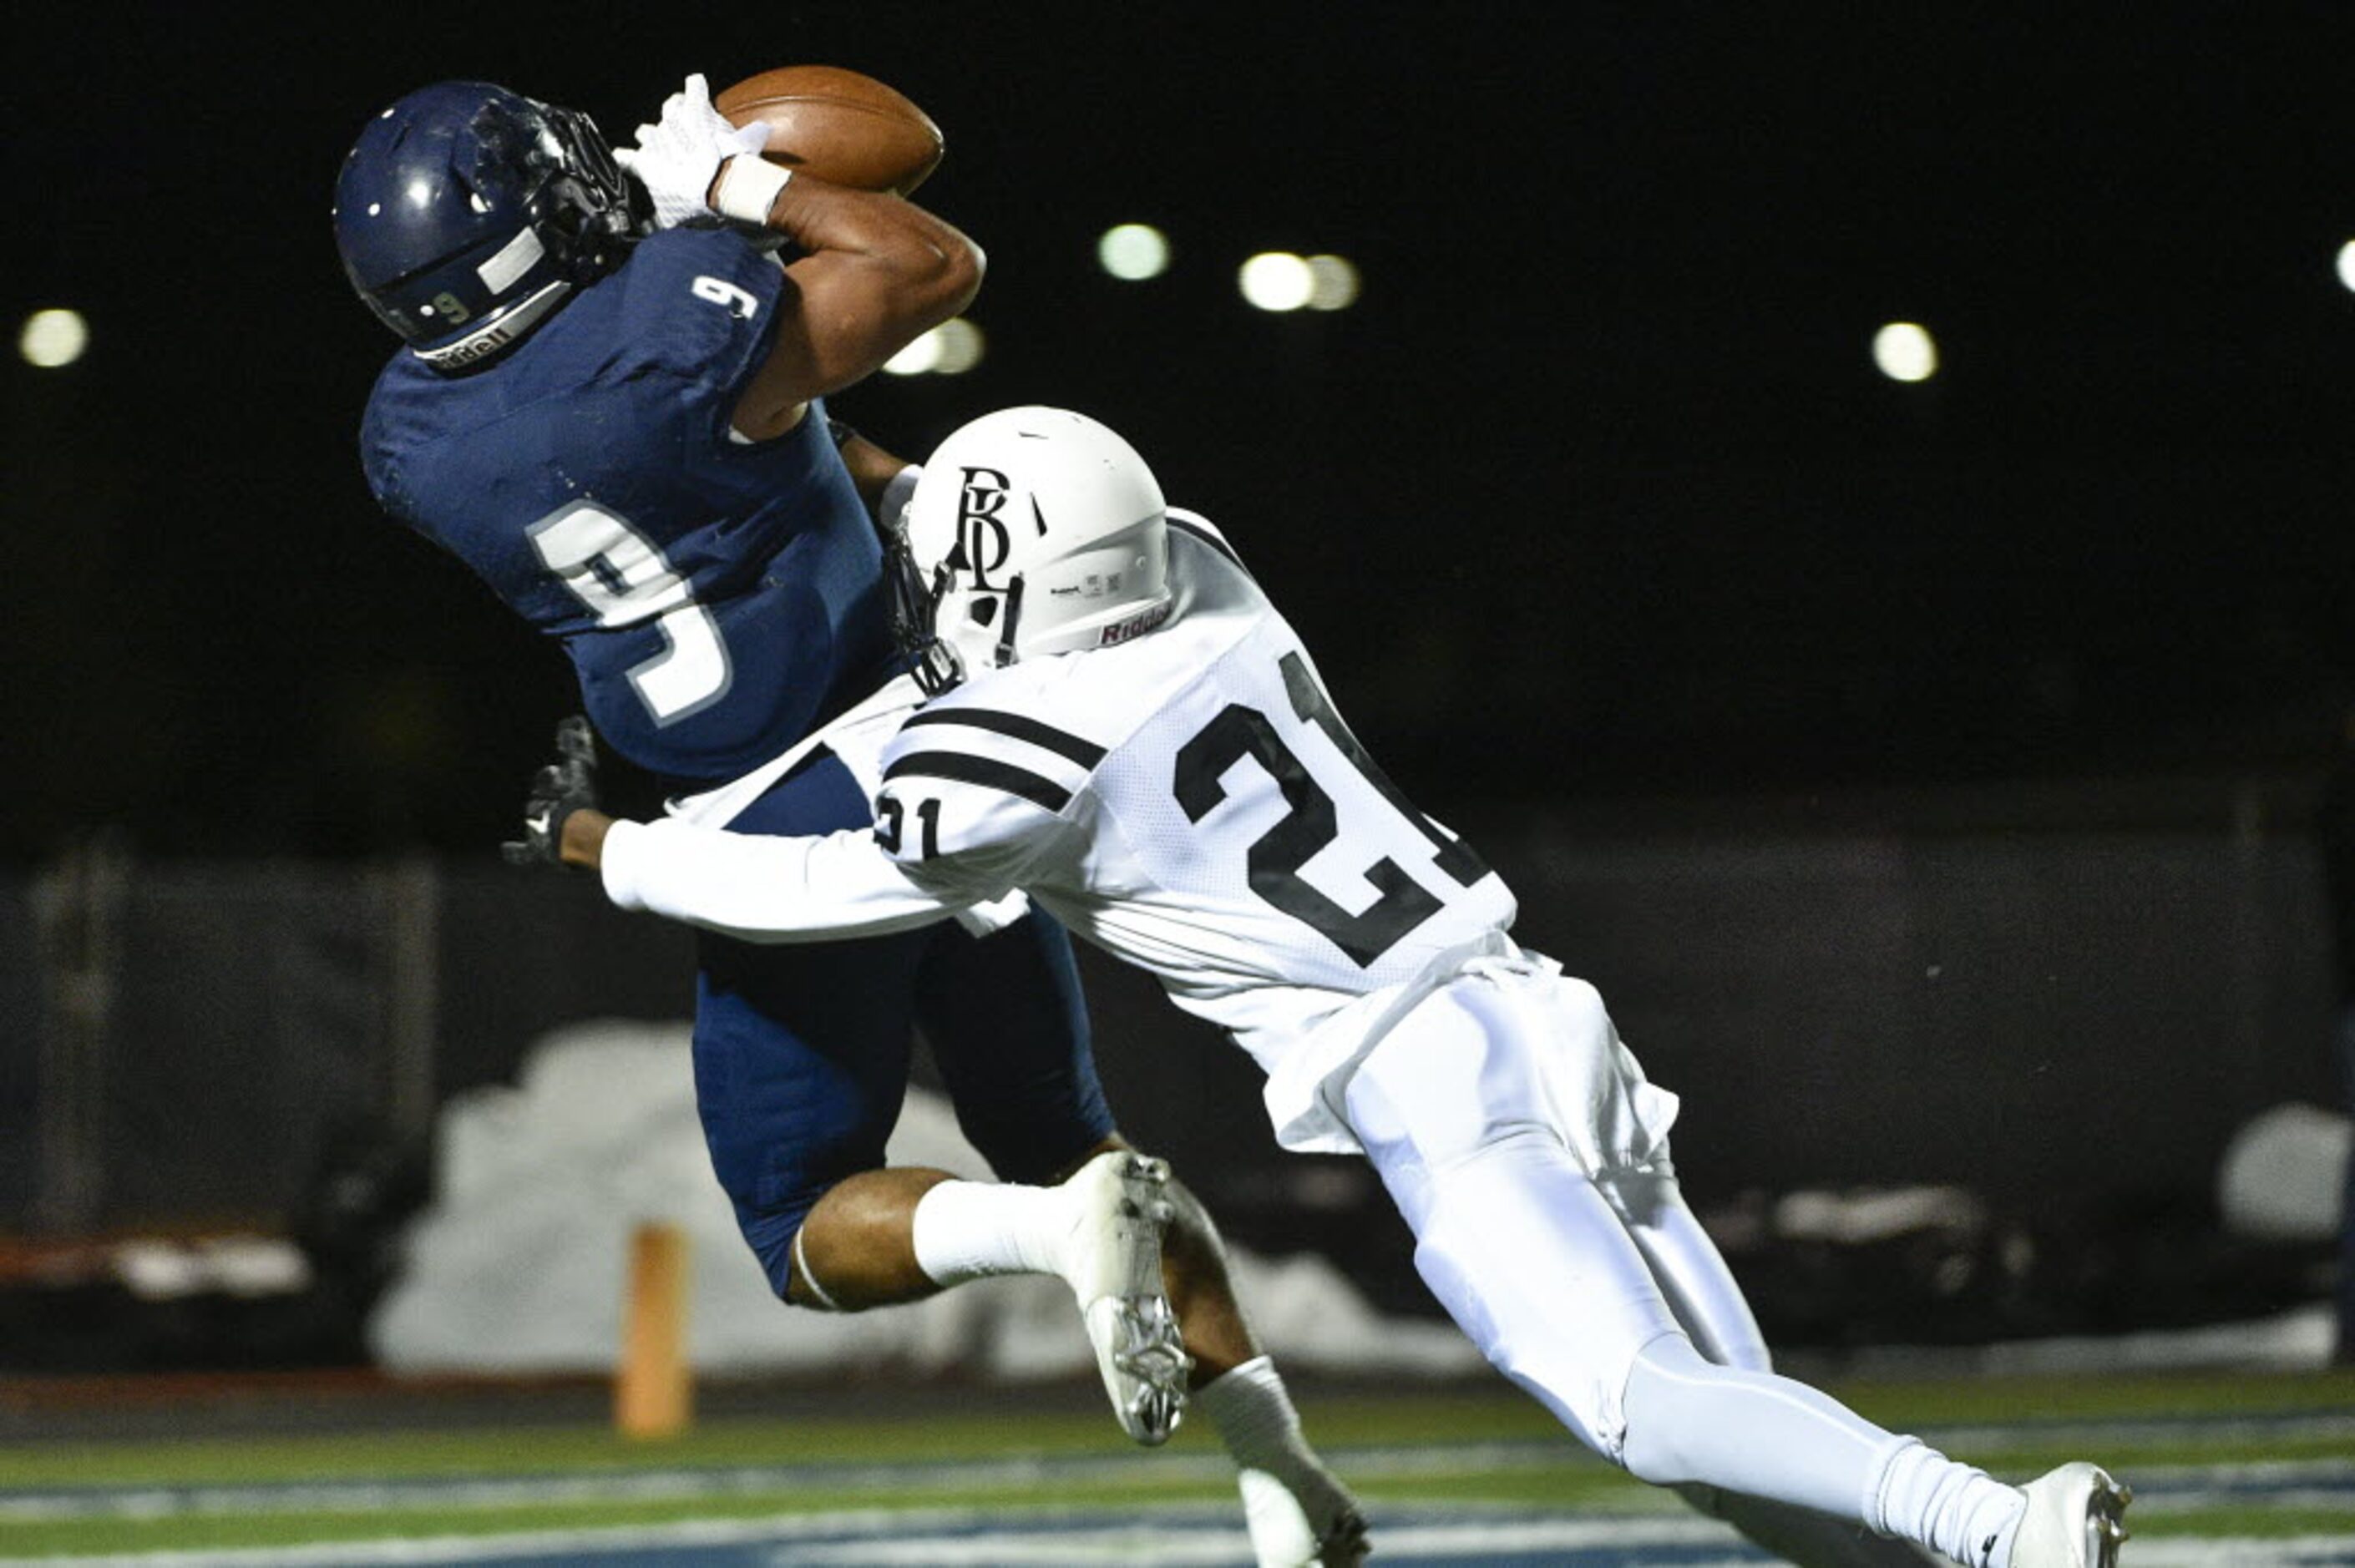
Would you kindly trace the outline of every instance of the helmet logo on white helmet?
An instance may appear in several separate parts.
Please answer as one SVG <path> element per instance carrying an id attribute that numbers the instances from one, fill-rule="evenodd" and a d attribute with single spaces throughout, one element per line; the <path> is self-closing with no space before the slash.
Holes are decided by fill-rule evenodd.
<path id="1" fill-rule="evenodd" d="M 900 615 L 903 646 L 929 660 L 945 660 L 934 644 L 946 644 L 964 674 L 1020 661 L 1129 641 L 1169 620 L 1173 607 L 1163 494 L 1149 468 L 1126 441 L 1096 421 L 1067 410 L 1026 406 L 981 417 L 954 432 L 934 451 L 901 515 L 894 578 L 906 609 Z"/>
<path id="2" fill-rule="evenodd" d="M 1011 537 L 1000 514 L 1010 493 L 1010 482 L 1004 472 L 988 467 L 963 465 L 955 528 L 955 542 L 946 562 L 951 567 L 971 572 L 973 589 L 1002 591 L 1007 584 L 990 581 L 988 574 L 1004 566 L 1011 552 Z"/>

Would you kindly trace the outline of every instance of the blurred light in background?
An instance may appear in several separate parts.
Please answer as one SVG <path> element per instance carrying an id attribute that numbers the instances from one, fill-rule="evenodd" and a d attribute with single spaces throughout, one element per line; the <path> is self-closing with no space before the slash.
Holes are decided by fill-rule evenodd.
<path id="1" fill-rule="evenodd" d="M 27 364 L 45 369 L 68 366 L 80 357 L 88 345 L 89 333 L 85 318 L 77 311 L 54 307 L 35 312 L 26 320 L 19 337 L 19 352 Z"/>
<path id="2" fill-rule="evenodd" d="M 1240 270 L 1238 282 L 1246 302 L 1263 311 L 1284 312 L 1298 310 L 1308 304 L 1316 290 L 1316 276 L 1308 261 L 1295 253 L 1263 252 L 1247 259 Z"/>
<path id="3" fill-rule="evenodd" d="M 1923 382 L 1935 374 L 1939 366 L 1936 345 L 1927 330 L 1912 323 L 1892 323 L 1881 328 L 1873 339 L 1873 360 L 1883 374 L 1897 382 Z"/>
<path id="4" fill-rule="evenodd" d="M 935 369 L 940 358 L 940 344 L 938 329 L 933 329 L 909 343 L 889 359 L 882 367 L 886 374 L 907 376 L 929 373 Z"/>
<path id="5" fill-rule="evenodd" d="M 2340 248 L 2337 259 L 2337 273 L 2343 285 L 2351 291 L 2355 291 L 2355 240 L 2350 240 Z"/>
<path id="6" fill-rule="evenodd" d="M 1139 223 L 1127 223 L 1110 228 L 1098 240 L 1097 256 L 1105 272 L 1122 281 L 1141 281 L 1156 277 L 1167 269 L 1170 251 L 1165 236 L 1155 227 Z"/>
<path id="7" fill-rule="evenodd" d="M 1305 302 L 1308 309 L 1322 311 L 1338 311 L 1354 303 L 1359 294 L 1359 273 L 1353 263 L 1337 255 L 1321 254 L 1307 258 L 1306 264 L 1311 276 L 1311 291 Z"/>
<path id="8" fill-rule="evenodd" d="M 954 376 L 966 372 L 977 365 L 983 357 L 985 347 L 984 336 L 979 328 L 964 317 L 951 319 L 934 330 L 940 343 L 938 361 L 933 367 L 936 374 Z"/>
<path id="9" fill-rule="evenodd" d="M 978 365 L 986 350 L 982 331 L 964 318 L 957 316 L 914 339 L 883 366 L 885 373 L 905 376 L 923 374 L 959 375 Z"/>

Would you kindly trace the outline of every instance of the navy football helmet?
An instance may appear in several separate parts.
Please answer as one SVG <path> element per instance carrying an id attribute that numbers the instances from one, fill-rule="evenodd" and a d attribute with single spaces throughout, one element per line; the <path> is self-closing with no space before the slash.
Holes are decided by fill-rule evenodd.
<path id="1" fill-rule="evenodd" d="M 345 160 L 336 185 L 334 223 L 344 269 L 360 297 L 421 359 L 440 369 L 457 370 L 496 355 L 524 337 L 573 291 L 617 267 L 644 226 L 639 199 L 588 115 L 537 101 L 492 84 L 453 80 L 408 94 L 368 123 Z"/>

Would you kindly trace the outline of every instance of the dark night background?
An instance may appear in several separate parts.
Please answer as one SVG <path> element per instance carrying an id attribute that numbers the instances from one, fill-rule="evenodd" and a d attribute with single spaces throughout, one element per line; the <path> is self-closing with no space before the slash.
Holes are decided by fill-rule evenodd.
<path id="1" fill-rule="evenodd" d="M 949 156 L 920 198 L 977 238 L 992 266 L 974 311 L 990 354 L 971 375 L 871 382 L 836 399 L 837 412 L 910 455 L 987 407 L 1047 400 L 1095 412 L 1139 443 L 1176 499 L 1219 518 L 1301 626 L 1346 711 L 1424 801 L 1550 801 L 1967 780 L 2291 775 L 2320 767 L 2355 681 L 2348 613 L 2355 305 L 2332 263 L 2355 229 L 2345 5 L 1768 6 L 1669 4 L 1145 7 L 1060 5 L 348 7 L 27 7 L 11 20 L 8 316 L 71 304 L 91 319 L 90 354 L 62 371 L 5 366 L 9 613 L 0 724 L 12 764 L 0 862 L 36 865 L 91 828 L 117 826 L 146 854 L 490 853 L 570 690 L 564 664 L 452 563 L 382 520 L 361 482 L 353 439 L 368 384 L 393 344 L 346 290 L 326 222 L 336 163 L 368 115 L 425 80 L 477 76 L 588 110 L 619 141 L 694 69 L 715 84 L 796 59 L 858 67 L 901 87 L 944 126 Z M 1270 317 L 1236 297 L 1236 264 L 1266 247 L 1348 255 L 1365 280 L 1354 310 Z M 1174 270 L 1135 286 L 1095 270 L 1094 236 L 1134 218 L 1170 233 Z M 1929 325 L 1945 369 L 1924 387 L 1882 379 L 1868 344 L 1893 318 Z"/>

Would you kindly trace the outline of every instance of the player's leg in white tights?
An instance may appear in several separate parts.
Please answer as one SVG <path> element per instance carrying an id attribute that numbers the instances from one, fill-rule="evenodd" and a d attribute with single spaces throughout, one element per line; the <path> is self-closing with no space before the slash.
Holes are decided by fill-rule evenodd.
<path id="1" fill-rule="evenodd" d="M 1702 1354 L 1720 1364 L 1760 1372 L 1772 1371 L 1771 1353 L 1744 1295 L 1710 1235 L 1683 1199 L 1678 1180 L 1667 1169 L 1614 1169 L 1595 1174 L 1595 1183 L 1644 1256 L 1650 1275 L 1662 1289 L 1678 1322 Z"/>
<path id="2" fill-rule="evenodd" d="M 1644 1255 L 1680 1325 L 1700 1355 L 1720 1365 L 1761 1372 L 1773 1371 L 1771 1354 L 1745 1298 L 1711 1239 L 1684 1201 L 1676 1179 L 1664 1166 L 1656 1169 L 1607 1171 L 1594 1179 Z M 1675 1488 L 1694 1509 L 1730 1524 L 1756 1544 L 1801 1568 L 1916 1568 L 1938 1559 L 1910 1540 L 1873 1533 L 1859 1520 L 1694 1482 Z"/>
<path id="3" fill-rule="evenodd" d="M 1868 1422 L 1822 1393 L 1769 1372 L 1714 1365 L 1692 1347 L 1647 1254 L 1572 1150 L 1574 1141 L 1591 1156 L 1595 1139 L 1563 1124 L 1566 1116 L 1596 1116 L 1598 1069 L 1617 1045 L 1597 999 L 1567 1008 L 1489 979 L 1465 979 L 1440 991 L 1399 1024 L 1360 1065 L 1345 1093 L 1349 1120 L 1418 1239 L 1417 1267 L 1433 1292 L 1490 1361 L 1604 1456 L 1657 1485 L 1697 1484 L 1815 1510 L 1928 1544 L 1975 1568 L 2004 1562 L 2021 1493 Z"/>

